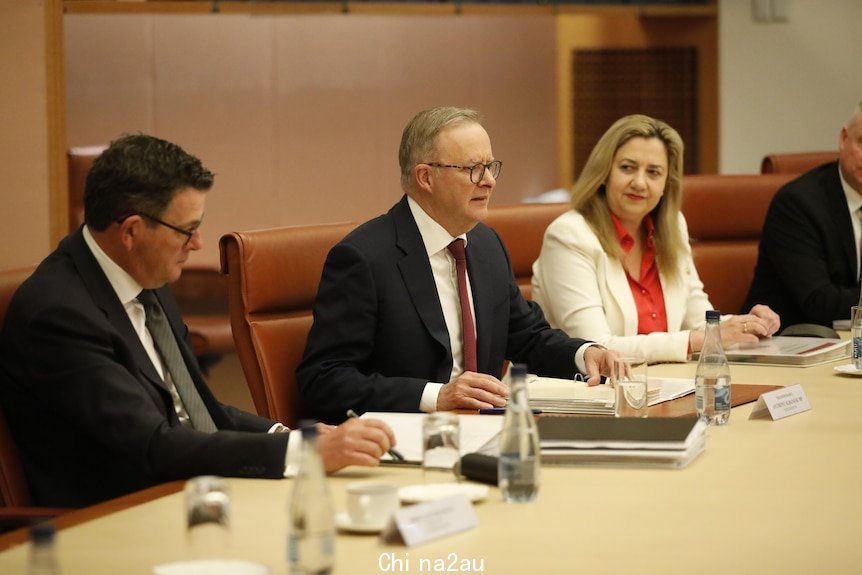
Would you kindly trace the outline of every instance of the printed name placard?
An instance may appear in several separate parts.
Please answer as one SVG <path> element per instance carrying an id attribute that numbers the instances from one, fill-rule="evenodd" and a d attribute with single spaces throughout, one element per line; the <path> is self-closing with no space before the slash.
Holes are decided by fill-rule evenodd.
<path id="1" fill-rule="evenodd" d="M 443 498 L 402 508 L 395 513 L 383 534 L 384 541 L 393 542 L 402 541 L 409 546 L 413 546 L 478 527 L 478 520 L 470 500 L 465 494 L 457 494 Z"/>
<path id="2" fill-rule="evenodd" d="M 810 410 L 811 406 L 800 383 L 761 394 L 750 414 L 749 419 L 765 417 L 770 417 L 773 421 L 799 413 Z"/>

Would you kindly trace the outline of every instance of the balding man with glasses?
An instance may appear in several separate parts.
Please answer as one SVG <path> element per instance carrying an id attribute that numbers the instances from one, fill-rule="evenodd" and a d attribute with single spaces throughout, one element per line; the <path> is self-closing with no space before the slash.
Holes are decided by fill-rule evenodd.
<path id="1" fill-rule="evenodd" d="M 515 282 L 506 248 L 495 232 L 480 222 L 486 218 L 491 195 L 502 170 L 502 162 L 494 157 L 489 136 L 481 124 L 477 111 L 443 106 L 418 113 L 407 125 L 402 136 L 399 157 L 403 197 L 389 212 L 360 226 L 333 248 L 327 258 L 314 309 L 314 321 L 297 378 L 307 414 L 332 423 L 343 420 L 347 409 L 358 411 L 425 411 L 502 407 L 509 393 L 500 380 L 505 360 L 528 364 L 531 373 L 572 379 L 577 372 L 586 373 L 592 384 L 598 384 L 600 373 L 607 373 L 612 352 L 583 340 L 573 339 L 549 327 L 539 307 L 523 298 Z"/>

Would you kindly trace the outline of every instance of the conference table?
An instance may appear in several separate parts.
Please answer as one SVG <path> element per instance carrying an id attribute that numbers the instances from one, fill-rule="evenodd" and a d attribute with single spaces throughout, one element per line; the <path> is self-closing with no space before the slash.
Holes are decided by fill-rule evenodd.
<path id="1" fill-rule="evenodd" d="M 413 547 L 381 541 L 377 535 L 338 533 L 335 574 L 350 574 L 478 572 L 492 574 L 541 573 L 623 574 L 862 573 L 862 379 L 834 371 L 848 360 L 804 368 L 734 364 L 731 369 L 734 385 L 801 385 L 812 409 L 782 419 L 750 418 L 753 402 L 733 408 L 728 426 L 708 428 L 706 450 L 685 469 L 591 466 L 544 466 L 537 500 L 522 504 L 504 503 L 497 488 L 492 486 L 486 499 L 473 505 L 479 527 Z M 113 502 L 74 512 L 58 520 L 57 550 L 63 575 L 128 575 L 152 573 L 152 566 L 191 558 L 184 528 L 182 482 L 174 482 Z M 220 555 L 267 564 L 273 574 L 289 573 L 286 557 L 286 509 L 293 481 L 229 479 L 232 501 L 229 542 Z M 377 468 L 348 468 L 328 478 L 336 511 L 345 510 L 345 486 L 352 481 L 375 478 L 405 486 L 423 482 L 421 468 L 383 465 Z M 27 541 L 0 552 L 1 574 L 26 573 Z M 650 366 L 650 375 L 693 378 L 694 362 Z"/>

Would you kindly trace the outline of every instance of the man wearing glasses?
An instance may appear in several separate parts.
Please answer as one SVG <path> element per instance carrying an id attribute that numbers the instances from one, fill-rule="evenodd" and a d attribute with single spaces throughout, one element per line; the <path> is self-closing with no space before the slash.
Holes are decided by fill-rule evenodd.
<path id="1" fill-rule="evenodd" d="M 491 193 L 502 170 L 502 162 L 494 157 L 488 135 L 474 110 L 444 107 L 419 112 L 405 127 L 398 156 L 404 197 L 387 213 L 359 227 L 332 249 L 327 259 L 314 308 L 314 321 L 297 378 L 307 413 L 328 422 L 343 421 L 345 411 L 426 411 L 505 406 L 508 390 L 500 381 L 505 360 L 527 363 L 532 373 L 571 379 L 578 371 L 587 373 L 592 384 L 598 383 L 600 372 L 607 372 L 612 352 L 549 328 L 538 306 L 523 299 L 515 282 L 507 253 L 498 235 L 480 222 L 487 216 Z"/>
<path id="2" fill-rule="evenodd" d="M 22 457 L 31 493 L 37 505 L 70 507 L 88 505 L 166 481 L 201 475 L 282 478 L 296 456 L 297 437 L 281 424 L 218 402 L 207 386 L 189 344 L 187 331 L 167 284 L 178 279 L 190 254 L 203 246 L 199 228 L 203 219 L 206 194 L 213 182 L 213 174 L 176 145 L 144 134 L 120 137 L 93 163 L 85 188 L 85 225 L 64 239 L 13 296 L 0 337 L 0 399 Z M 320 447 L 328 471 L 352 464 L 374 465 L 395 441 L 390 429 L 380 421 L 352 420 L 339 427 L 320 426 Z"/>

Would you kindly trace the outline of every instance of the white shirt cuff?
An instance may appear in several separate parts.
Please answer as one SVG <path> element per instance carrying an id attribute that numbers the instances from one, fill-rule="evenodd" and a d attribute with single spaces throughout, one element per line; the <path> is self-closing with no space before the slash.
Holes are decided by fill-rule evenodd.
<path id="1" fill-rule="evenodd" d="M 426 385 L 420 400 L 419 410 L 426 413 L 435 412 L 437 409 L 437 399 L 443 384 L 429 382 Z"/>
<path id="2" fill-rule="evenodd" d="M 284 477 L 294 477 L 298 471 L 300 460 L 301 438 L 301 430 L 291 430 L 289 437 L 287 449 L 285 457 L 285 466 Z"/>

